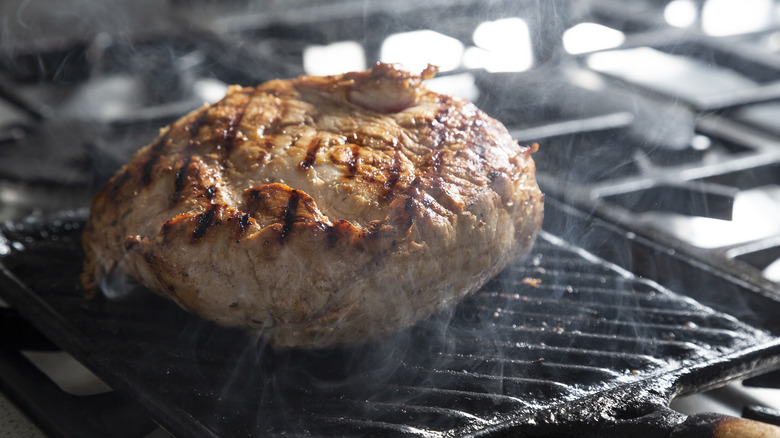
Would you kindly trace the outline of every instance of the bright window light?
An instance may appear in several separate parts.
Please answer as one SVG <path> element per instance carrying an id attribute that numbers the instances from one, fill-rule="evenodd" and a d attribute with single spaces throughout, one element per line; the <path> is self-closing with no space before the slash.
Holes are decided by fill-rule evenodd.
<path id="1" fill-rule="evenodd" d="M 631 49 L 604 52 L 588 55 L 587 62 L 588 66 L 597 71 L 625 76 L 628 80 L 644 82 L 660 76 L 667 78 L 686 72 L 684 61 L 677 56 L 668 54 L 649 47 L 640 47 Z"/>
<path id="2" fill-rule="evenodd" d="M 776 31 L 771 34 L 767 37 L 765 41 L 767 46 L 771 51 L 776 52 L 780 51 L 780 31 Z"/>
<path id="3" fill-rule="evenodd" d="M 470 47 L 466 52 L 464 58 L 464 66 L 471 68 L 483 68 L 491 72 L 508 71 L 523 71 L 529 69 L 533 64 L 532 44 L 529 30 L 525 21 L 515 17 L 480 23 L 473 33 L 473 40 L 477 47 Z"/>
<path id="4" fill-rule="evenodd" d="M 223 82 L 216 79 L 208 78 L 204 78 L 196 81 L 193 85 L 193 91 L 203 102 L 214 103 L 223 98 L 227 92 L 228 86 Z"/>
<path id="5" fill-rule="evenodd" d="M 704 4 L 702 10 L 702 30 L 709 35 L 720 36 L 735 35 L 763 30 L 772 25 L 773 15 L 773 0 L 707 0 Z"/>
<path id="6" fill-rule="evenodd" d="M 485 68 L 485 67 L 490 61 L 491 57 L 491 53 L 484 49 L 475 46 L 471 46 L 465 49 L 463 63 L 466 68 L 475 69 Z"/>
<path id="7" fill-rule="evenodd" d="M 460 67 L 464 49 L 463 44 L 458 40 L 431 30 L 420 30 L 390 35 L 386 38 L 381 47 L 380 58 L 381 62 L 397 63 L 407 70 L 413 72 L 419 72 L 425 69 L 429 63 L 438 67 L 440 71 L 449 71 Z"/>
<path id="8" fill-rule="evenodd" d="M 438 93 L 456 96 L 466 99 L 470 101 L 475 101 L 479 95 L 479 90 L 475 82 L 475 77 L 468 73 L 454 75 L 437 77 L 426 81 L 426 87 L 431 90 Z"/>
<path id="9" fill-rule="evenodd" d="M 764 277 L 772 281 L 780 282 L 780 258 L 765 268 L 763 272 Z"/>
<path id="10" fill-rule="evenodd" d="M 649 47 L 638 47 L 638 48 L 600 52 L 588 55 L 587 64 L 593 70 L 620 77 L 626 80 L 668 93 L 693 99 L 704 98 L 736 92 L 757 87 L 756 82 L 733 70 L 708 63 L 694 58 L 666 53 Z"/>
<path id="11" fill-rule="evenodd" d="M 698 12 L 696 4 L 693 0 L 673 0 L 664 8 L 664 17 L 667 23 L 673 26 L 681 28 L 688 28 L 696 22 Z"/>
<path id="12" fill-rule="evenodd" d="M 313 45 L 305 48 L 303 54 L 303 66 L 306 73 L 313 75 L 331 75 L 340 74 L 352 71 L 366 70 L 366 58 L 362 45 L 354 41 L 343 41 L 334 43 L 327 45 Z"/>
<path id="13" fill-rule="evenodd" d="M 735 197 L 732 220 L 728 221 L 702 217 L 694 217 L 674 214 L 660 213 L 644 213 L 643 218 L 646 223 L 669 232 L 676 237 L 698 247 L 705 248 L 714 248 L 730 246 L 778 235 L 780 231 L 780 223 L 776 219 L 780 213 L 780 186 L 765 186 L 740 192 Z"/>
<path id="14" fill-rule="evenodd" d="M 563 44 L 564 48 L 568 53 L 577 54 L 617 47 L 621 45 L 625 40 L 625 36 L 623 32 L 595 23 L 580 23 L 565 31 L 563 35 Z"/>

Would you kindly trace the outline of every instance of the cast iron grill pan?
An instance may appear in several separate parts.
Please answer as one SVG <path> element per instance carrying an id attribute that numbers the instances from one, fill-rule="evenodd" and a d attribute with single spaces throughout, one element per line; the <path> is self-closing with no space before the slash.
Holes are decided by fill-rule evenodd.
<path id="1" fill-rule="evenodd" d="M 3 269 L 0 284 L 3 298 L 47 337 L 86 365 L 116 390 L 140 402 L 157 422 L 177 436 L 446 436 L 500 434 L 517 427 L 529 434 L 549 419 L 548 414 L 564 406 L 572 412 L 584 403 L 597 405 L 628 391 L 627 413 L 609 412 L 613 423 L 628 415 L 645 415 L 648 391 L 655 394 L 651 410 L 662 408 L 674 394 L 777 367 L 780 355 L 779 340 L 768 331 L 760 330 L 612 265 L 543 231 L 533 251 L 448 314 L 437 316 L 386 340 L 353 349 L 318 351 L 274 351 L 249 334 L 209 324 L 139 286 L 123 298 L 84 300 L 78 279 L 82 255 L 79 241 L 85 210 L 3 224 L 0 239 Z"/>

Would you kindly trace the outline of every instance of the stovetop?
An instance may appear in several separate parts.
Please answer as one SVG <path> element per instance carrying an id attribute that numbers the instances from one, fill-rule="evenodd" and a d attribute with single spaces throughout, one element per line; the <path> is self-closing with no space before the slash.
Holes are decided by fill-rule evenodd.
<path id="1" fill-rule="evenodd" d="M 377 60 L 399 62 L 413 70 L 431 62 L 440 65 L 440 76 L 428 83 L 433 89 L 466 97 L 505 124 L 520 143 L 540 142 L 541 150 L 535 155 L 541 188 L 548 195 L 627 230 L 628 241 L 650 241 L 696 265 L 706 266 L 772 300 L 780 293 L 780 229 L 775 218 L 780 211 L 780 130 L 776 124 L 780 110 L 780 35 L 775 1 L 752 0 L 736 10 L 729 1 L 532 1 L 400 1 L 283 2 L 150 0 L 128 2 L 115 0 L 94 5 L 75 0 L 69 2 L 13 1 L 0 4 L 0 156 L 0 221 L 89 206 L 91 193 L 140 147 L 155 137 L 159 128 L 200 105 L 220 99 L 228 84 L 252 85 L 273 78 L 304 74 L 328 74 L 364 68 Z M 696 290 L 698 279 L 682 278 L 653 256 L 639 257 L 589 231 L 567 230 L 572 241 L 639 275 L 655 279 L 671 289 Z M 751 316 L 727 297 L 714 297 L 702 292 L 694 297 L 743 319 Z M 681 398 L 679 409 L 693 409 Z M 0 242 L 0 253 L 13 250 Z"/>

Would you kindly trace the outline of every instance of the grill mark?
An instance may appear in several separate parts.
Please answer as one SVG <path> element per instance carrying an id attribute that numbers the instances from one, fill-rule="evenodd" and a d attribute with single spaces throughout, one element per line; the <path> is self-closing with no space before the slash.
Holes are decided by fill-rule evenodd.
<path id="1" fill-rule="evenodd" d="M 304 169 L 309 169 L 313 164 L 316 158 L 317 152 L 321 145 L 321 142 L 319 138 L 314 138 L 310 143 L 307 148 L 306 154 L 304 160 L 299 163 L 299 166 Z"/>
<path id="2" fill-rule="evenodd" d="M 291 193 L 284 211 L 284 221 L 281 236 L 282 239 L 285 239 L 290 233 L 296 217 L 300 198 L 300 194 L 297 190 L 293 190 Z"/>
<path id="3" fill-rule="evenodd" d="M 196 136 L 205 122 L 206 117 L 209 111 L 208 110 L 204 110 L 191 124 L 184 127 L 184 130 L 189 133 L 191 137 Z"/>
<path id="4" fill-rule="evenodd" d="M 239 226 L 240 234 L 242 234 L 247 230 L 245 229 L 249 226 L 249 222 L 250 216 L 248 213 L 241 216 L 238 222 Z"/>
<path id="5" fill-rule="evenodd" d="M 173 225 L 173 220 L 167 220 L 163 225 L 161 230 L 163 238 L 163 242 L 167 242 L 170 231 Z"/>
<path id="6" fill-rule="evenodd" d="M 143 185 L 148 185 L 151 181 L 151 175 L 155 166 L 159 160 L 163 149 L 170 135 L 172 128 L 169 127 L 167 131 L 163 135 L 159 136 L 150 149 L 150 156 L 142 168 L 141 181 Z"/>
<path id="7" fill-rule="evenodd" d="M 174 191 L 172 200 L 174 204 L 180 200 L 181 194 L 186 178 L 188 171 L 189 166 L 192 161 L 192 157 L 187 155 L 184 159 L 181 165 L 177 171 L 175 175 L 174 186 Z"/>
<path id="8" fill-rule="evenodd" d="M 164 134 L 160 136 L 152 146 L 150 150 L 151 155 L 142 168 L 141 181 L 143 185 L 148 185 L 151 181 L 152 173 L 161 156 L 162 151 L 174 128 L 171 125 Z M 191 124 L 184 127 L 184 130 L 188 132 L 192 138 L 199 130 L 205 122 L 208 111 L 204 110 Z M 194 142 L 190 139 L 190 146 Z"/>
<path id="9" fill-rule="evenodd" d="M 328 248 L 334 248 L 339 239 L 339 236 L 336 230 L 335 226 L 333 227 L 326 227 L 325 232 L 326 230 L 326 244 Z"/>
<path id="10" fill-rule="evenodd" d="M 131 177 L 130 173 L 126 171 L 122 171 L 122 173 L 115 179 L 111 185 L 109 193 L 109 199 L 115 200 L 121 188 Z"/>
<path id="11" fill-rule="evenodd" d="M 346 176 L 349 178 L 353 178 L 357 172 L 357 168 L 360 146 L 353 144 L 350 149 L 350 156 L 347 162 L 348 169 L 348 173 Z"/>
<path id="12" fill-rule="evenodd" d="M 277 115 L 272 118 L 263 132 L 264 136 L 273 136 L 278 135 L 283 133 L 285 127 L 280 125 L 282 119 L 282 115 Z"/>
<path id="13" fill-rule="evenodd" d="M 385 185 L 388 191 L 392 191 L 393 187 L 397 184 L 400 177 L 400 160 L 399 153 L 397 150 L 394 154 L 394 158 L 392 168 L 388 169 L 389 175 L 387 181 Z"/>
<path id="14" fill-rule="evenodd" d="M 247 102 L 236 111 L 231 113 L 227 118 L 228 122 L 227 127 L 222 130 L 218 145 L 218 149 L 223 149 L 228 155 L 232 151 L 235 145 L 237 134 L 237 130 L 249 106 L 257 93 L 257 89 L 253 89 L 251 92 L 247 93 L 248 97 Z"/>
<path id="15" fill-rule="evenodd" d="M 385 188 L 387 189 L 386 197 L 389 198 L 393 197 L 393 190 L 400 178 L 400 174 L 402 165 L 401 156 L 400 146 L 395 138 L 393 140 L 393 145 L 394 151 L 393 162 L 391 168 L 387 170 L 389 174 L 385 184 Z"/>
<path id="16" fill-rule="evenodd" d="M 141 181 L 143 185 L 148 185 L 151 181 L 151 175 L 152 171 L 160 157 L 159 154 L 154 154 L 147 160 L 143 168 L 141 177 Z"/>
<path id="17" fill-rule="evenodd" d="M 217 208 L 217 204 L 212 204 L 207 211 L 203 213 L 198 216 L 198 226 L 193 233 L 192 239 L 194 243 L 195 242 L 202 238 L 214 222 L 214 218 L 216 213 Z"/>
<path id="18" fill-rule="evenodd" d="M 206 195 L 207 199 L 212 200 L 216 195 L 218 191 L 218 188 L 214 185 L 210 185 L 206 190 Z"/>

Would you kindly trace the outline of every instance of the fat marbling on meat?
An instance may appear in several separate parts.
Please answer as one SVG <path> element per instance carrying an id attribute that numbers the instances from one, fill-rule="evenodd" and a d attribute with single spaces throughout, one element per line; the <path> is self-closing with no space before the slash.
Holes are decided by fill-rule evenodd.
<path id="1" fill-rule="evenodd" d="M 159 137 L 123 166 L 97 195 L 83 237 L 86 267 L 81 279 L 88 294 L 94 294 L 101 280 L 116 269 L 189 311 L 219 324 L 258 332 L 277 348 L 326 348 L 358 344 L 402 329 L 453 305 L 471 293 L 531 247 L 543 218 L 543 197 L 537 185 L 531 147 L 518 146 L 504 126 L 465 100 L 431 92 L 421 83 L 436 72 L 431 66 L 418 76 L 381 62 L 368 71 L 325 77 L 303 76 L 288 80 L 273 80 L 255 87 L 231 87 L 222 101 L 200 108 L 161 130 Z"/>

